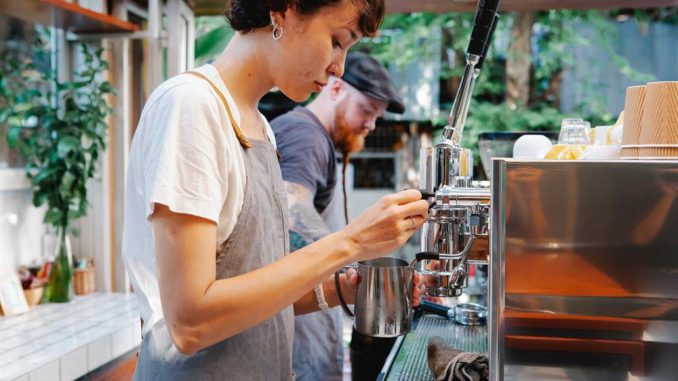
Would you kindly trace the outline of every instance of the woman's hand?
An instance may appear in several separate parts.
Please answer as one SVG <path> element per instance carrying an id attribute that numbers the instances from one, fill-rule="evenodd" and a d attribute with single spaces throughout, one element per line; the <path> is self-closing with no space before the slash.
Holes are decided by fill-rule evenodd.
<path id="1" fill-rule="evenodd" d="M 422 301 L 426 294 L 426 288 L 421 275 L 415 272 L 414 271 L 413 279 L 412 302 L 413 307 L 416 307 L 420 305 Z"/>
<path id="2" fill-rule="evenodd" d="M 424 222 L 428 214 L 428 204 L 425 200 L 421 200 L 421 193 L 416 190 L 408 190 L 382 197 L 376 204 L 369 208 L 344 228 L 341 232 L 356 248 L 357 256 L 356 261 L 376 258 L 389 253 L 403 245 Z"/>
<path id="3" fill-rule="evenodd" d="M 359 283 L 359 278 L 357 270 L 353 268 L 347 268 L 345 273 L 340 275 L 340 282 L 342 295 L 346 303 L 350 305 L 355 303 L 355 297 L 357 292 L 357 288 Z"/>

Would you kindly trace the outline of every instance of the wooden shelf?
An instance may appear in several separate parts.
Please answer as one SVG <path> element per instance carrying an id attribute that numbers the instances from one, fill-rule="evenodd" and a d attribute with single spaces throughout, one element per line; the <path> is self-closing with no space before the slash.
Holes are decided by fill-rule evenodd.
<path id="1" fill-rule="evenodd" d="M 100 33 L 129 33 L 138 31 L 138 26 L 106 14 L 93 11 L 63 0 L 1 0 L 0 5 L 0 13 L 31 22 L 47 25 L 52 25 L 63 30 L 77 34 Z"/>

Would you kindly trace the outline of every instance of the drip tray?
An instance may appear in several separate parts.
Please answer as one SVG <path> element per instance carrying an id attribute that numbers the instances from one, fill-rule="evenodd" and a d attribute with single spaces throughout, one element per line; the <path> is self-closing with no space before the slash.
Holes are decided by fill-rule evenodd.
<path id="1" fill-rule="evenodd" d="M 385 380 L 401 380 L 405 381 L 433 380 L 427 364 L 427 350 L 429 338 L 435 336 L 441 337 L 449 346 L 468 352 L 474 352 L 487 353 L 487 326 L 465 326 L 456 324 L 451 320 L 436 316 L 428 315 L 421 317 L 414 331 L 406 335 Z"/>

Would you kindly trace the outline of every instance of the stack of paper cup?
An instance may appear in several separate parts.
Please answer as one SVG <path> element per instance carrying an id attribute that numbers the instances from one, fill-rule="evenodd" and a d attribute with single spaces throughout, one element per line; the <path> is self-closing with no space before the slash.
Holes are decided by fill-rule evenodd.
<path id="1" fill-rule="evenodd" d="M 644 106 L 642 117 L 641 129 L 638 142 L 640 150 L 639 155 L 642 158 L 678 158 L 678 81 L 673 81 L 669 82 L 654 82 L 646 84 Z"/>
<path id="2" fill-rule="evenodd" d="M 620 156 L 624 159 L 634 159 L 639 157 L 639 148 L 638 146 L 640 138 L 644 108 L 644 103 L 646 95 L 646 86 L 633 86 L 627 88 L 625 102 L 624 114 L 625 114 L 624 126 L 622 134 L 622 148 Z"/>

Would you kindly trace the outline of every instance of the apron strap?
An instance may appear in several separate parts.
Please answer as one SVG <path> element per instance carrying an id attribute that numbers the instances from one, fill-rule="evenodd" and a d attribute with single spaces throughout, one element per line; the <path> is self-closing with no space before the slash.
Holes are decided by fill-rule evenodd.
<path id="1" fill-rule="evenodd" d="M 234 131 L 237 138 L 240 144 L 243 149 L 248 149 L 252 147 L 251 143 L 247 139 L 240 129 L 234 118 L 229 105 L 224 95 L 212 81 L 206 76 L 201 73 L 194 71 L 188 71 L 184 74 L 189 74 L 195 76 L 204 80 L 208 82 L 219 97 L 223 104 L 227 112 L 229 119 Z"/>

